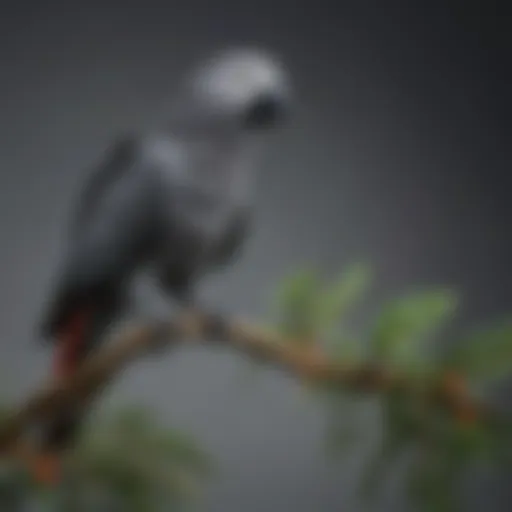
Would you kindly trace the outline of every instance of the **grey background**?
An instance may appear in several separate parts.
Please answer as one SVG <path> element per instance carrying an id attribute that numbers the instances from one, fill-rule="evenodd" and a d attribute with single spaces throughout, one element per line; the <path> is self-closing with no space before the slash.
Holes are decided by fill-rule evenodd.
<path id="1" fill-rule="evenodd" d="M 506 34 L 511 21 L 497 3 L 409 2 L 384 6 L 384 2 L 201 2 L 190 0 L 186 2 L 129 2 L 129 7 L 113 2 L 5 2 L 0 9 L 0 234 L 0 376 L 11 397 L 24 397 L 46 374 L 49 354 L 35 343 L 34 328 L 57 264 L 68 215 L 87 169 L 120 131 L 148 125 L 171 91 L 174 79 L 193 60 L 215 48 L 238 43 L 258 43 L 280 52 L 295 77 L 299 101 L 292 125 L 278 137 L 259 181 L 257 227 L 242 260 L 229 273 L 208 282 L 203 293 L 226 312 L 256 316 L 265 314 L 269 292 L 277 279 L 304 262 L 314 263 L 329 273 L 361 258 L 374 263 L 378 278 L 372 302 L 411 286 L 439 283 L 454 286 L 465 295 L 464 318 L 475 322 L 511 311 L 512 283 L 509 264 L 512 253 L 509 231 L 512 209 L 510 200 L 509 87 L 510 46 Z M 135 401 L 154 406 L 167 420 L 195 435 L 216 458 L 220 474 L 208 488 L 200 509 L 211 511 L 326 511 L 353 510 L 354 485 L 362 459 L 357 455 L 336 468 L 327 463 L 320 446 L 323 422 L 319 408 L 296 383 L 272 370 L 263 370 L 252 382 L 246 383 L 244 360 L 233 354 L 187 348 L 156 362 L 141 363 L 129 370 L 108 396 L 110 402 Z M 499 510 L 498 502 L 507 498 L 492 487 L 481 487 L 473 509 Z M 162 299 L 144 290 L 149 310 L 163 307 Z M 393 510 L 401 502 L 390 490 L 387 502 Z"/>

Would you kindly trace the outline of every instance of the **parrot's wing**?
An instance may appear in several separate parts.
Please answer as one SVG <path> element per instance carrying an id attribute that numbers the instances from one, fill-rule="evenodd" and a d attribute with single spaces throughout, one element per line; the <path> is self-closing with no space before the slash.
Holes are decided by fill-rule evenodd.
<path id="1" fill-rule="evenodd" d="M 90 173 L 79 198 L 76 213 L 71 227 L 72 231 L 80 231 L 89 218 L 97 206 L 115 183 L 124 175 L 127 170 L 135 161 L 137 153 L 137 140 L 128 136 L 119 139 L 111 147 L 100 165 L 96 165 Z"/>
<path id="2" fill-rule="evenodd" d="M 67 254 L 62 264 L 48 312 L 43 319 L 42 332 L 44 337 L 52 336 L 73 312 L 82 307 L 95 307 L 99 301 L 115 300 L 133 271 L 151 249 L 157 227 L 156 216 L 157 203 L 155 199 L 156 187 L 150 173 L 145 172 L 143 159 L 138 158 L 138 153 L 131 148 L 121 147 L 122 152 L 113 154 L 97 168 L 82 195 Z"/>
<path id="3" fill-rule="evenodd" d="M 234 258 L 236 258 L 243 247 L 244 243 L 248 236 L 252 225 L 252 210 L 248 207 L 240 207 L 233 216 L 217 248 L 215 262 L 219 266 L 223 266 L 232 262 Z"/>

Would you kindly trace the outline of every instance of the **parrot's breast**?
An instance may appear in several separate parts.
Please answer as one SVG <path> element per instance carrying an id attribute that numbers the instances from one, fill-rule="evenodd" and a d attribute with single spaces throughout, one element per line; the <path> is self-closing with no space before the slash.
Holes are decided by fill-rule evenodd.
<path id="1" fill-rule="evenodd" d="M 206 190 L 186 185 L 175 186 L 173 198 L 169 205 L 172 211 L 174 231 L 172 235 L 185 240 L 189 243 L 195 240 L 194 246 L 197 246 L 197 251 L 207 254 L 211 247 L 216 245 L 218 240 L 223 237 L 224 232 L 236 210 L 236 203 L 224 197 L 213 194 Z"/>
<path id="2" fill-rule="evenodd" d="M 193 270 L 200 269 L 207 270 L 210 264 L 216 260 L 216 249 L 224 238 L 234 217 L 246 200 L 246 181 L 247 160 L 243 151 L 238 145 L 226 143 L 216 144 L 203 141 L 182 142 L 169 139 L 160 139 L 153 143 L 152 156 L 161 184 L 161 199 L 165 213 L 167 244 L 172 244 L 174 251 L 166 251 L 167 263 L 171 266 Z"/>

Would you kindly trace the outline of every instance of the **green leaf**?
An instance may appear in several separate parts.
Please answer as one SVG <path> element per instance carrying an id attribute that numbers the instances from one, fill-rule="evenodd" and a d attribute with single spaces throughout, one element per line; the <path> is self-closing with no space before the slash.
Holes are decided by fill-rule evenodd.
<path id="1" fill-rule="evenodd" d="M 380 404 L 382 415 L 381 421 L 382 429 L 380 442 L 376 449 L 370 457 L 362 474 L 359 487 L 359 495 L 366 505 L 374 504 L 379 494 L 399 457 L 416 442 L 418 433 L 418 424 L 420 420 L 415 395 L 392 391 L 382 397 Z"/>
<path id="2" fill-rule="evenodd" d="M 346 314 L 362 297 L 367 288 L 370 278 L 370 272 L 368 267 L 362 264 L 358 264 L 350 267 L 330 284 L 326 286 L 322 281 L 318 272 L 311 269 L 303 269 L 283 280 L 277 291 L 277 300 L 278 320 L 282 332 L 287 336 L 298 341 L 309 341 L 315 338 L 322 338 L 332 333 Z"/>
<path id="3" fill-rule="evenodd" d="M 369 267 L 363 264 L 357 264 L 350 267 L 336 280 L 321 293 L 318 299 L 317 310 L 317 320 L 318 324 L 325 332 L 336 327 L 343 318 L 363 297 L 368 288 L 371 278 L 371 273 Z"/>
<path id="4" fill-rule="evenodd" d="M 277 291 L 277 303 L 279 327 L 283 334 L 297 341 L 311 339 L 317 334 L 317 319 L 316 315 L 318 299 L 321 288 L 321 283 L 318 275 L 315 271 L 308 269 L 297 272 L 296 274 L 284 279 Z"/>
<path id="5" fill-rule="evenodd" d="M 447 353 L 446 364 L 460 370 L 471 379 L 487 381 L 501 379 L 512 375 L 512 321 L 505 321 L 498 325 L 485 329 L 481 329 L 462 340 Z"/>
<path id="6" fill-rule="evenodd" d="M 409 364 L 421 361 L 425 355 L 425 341 L 437 331 L 455 312 L 457 302 L 453 293 L 448 290 L 434 290 L 403 297 L 392 301 L 384 307 L 378 318 L 371 337 L 372 349 L 375 357 L 395 363 Z"/>

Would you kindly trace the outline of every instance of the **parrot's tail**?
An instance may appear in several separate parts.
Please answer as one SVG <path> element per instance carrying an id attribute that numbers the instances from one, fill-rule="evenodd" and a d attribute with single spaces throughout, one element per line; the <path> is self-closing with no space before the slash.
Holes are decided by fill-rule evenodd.
<path id="1" fill-rule="evenodd" d="M 36 457 L 33 467 L 33 477 L 40 483 L 47 485 L 53 485 L 59 482 L 61 476 L 60 459 L 61 451 L 74 436 L 80 421 L 80 414 L 75 411 L 65 411 L 50 424 L 48 430 L 45 431 L 40 454 Z M 70 377 L 79 366 L 86 352 L 86 340 L 90 323 L 90 313 L 86 310 L 81 310 L 70 317 L 57 336 L 57 341 L 52 370 L 53 376 L 57 379 L 65 379 Z"/>

